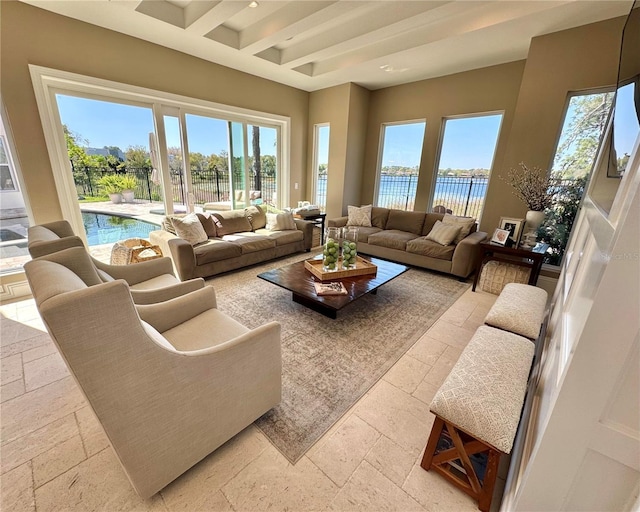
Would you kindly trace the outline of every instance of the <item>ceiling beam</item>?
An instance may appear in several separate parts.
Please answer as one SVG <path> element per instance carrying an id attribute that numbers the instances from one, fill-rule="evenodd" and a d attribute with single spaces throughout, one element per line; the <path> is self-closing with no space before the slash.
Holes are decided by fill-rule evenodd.
<path id="1" fill-rule="evenodd" d="M 193 2 L 185 8 L 185 30 L 190 33 L 203 36 L 220 26 L 227 20 L 247 7 L 249 2 L 241 1 L 220 0 L 209 2 Z"/>

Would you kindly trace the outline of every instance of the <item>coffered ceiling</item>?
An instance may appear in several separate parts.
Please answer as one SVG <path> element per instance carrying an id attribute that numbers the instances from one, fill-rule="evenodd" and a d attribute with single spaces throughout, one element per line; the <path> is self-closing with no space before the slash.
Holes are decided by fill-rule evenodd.
<path id="1" fill-rule="evenodd" d="M 354 0 L 319 1 L 313 0 L 258 0 L 254 2 L 242 0 L 22 0 L 27 3 L 53 12 L 126 34 L 236 69 L 309 91 L 353 81 L 370 90 L 526 58 L 531 38 L 540 35 L 627 14 L 631 4 L 631 0 L 577 1 L 532 0 L 508 1 L 447 1 L 425 0 L 400 1 Z"/>

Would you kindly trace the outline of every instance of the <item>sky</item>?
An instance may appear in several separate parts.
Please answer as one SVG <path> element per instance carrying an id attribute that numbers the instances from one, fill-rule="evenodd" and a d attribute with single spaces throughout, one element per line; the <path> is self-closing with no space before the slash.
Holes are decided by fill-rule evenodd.
<path id="1" fill-rule="evenodd" d="M 152 111 L 148 108 L 62 95 L 56 95 L 61 119 L 73 133 L 79 135 L 81 139 L 88 141 L 87 147 L 101 148 L 105 146 L 116 146 L 125 151 L 130 146 L 143 146 L 148 148 L 150 132 L 154 130 Z M 190 152 L 198 152 L 208 155 L 227 149 L 227 122 L 223 120 L 188 114 L 186 119 L 188 143 Z M 179 125 L 176 117 L 165 117 L 165 128 L 168 147 L 180 147 Z M 260 127 L 261 154 L 275 154 L 275 129 Z M 248 143 L 249 155 L 252 151 L 251 144 Z"/>

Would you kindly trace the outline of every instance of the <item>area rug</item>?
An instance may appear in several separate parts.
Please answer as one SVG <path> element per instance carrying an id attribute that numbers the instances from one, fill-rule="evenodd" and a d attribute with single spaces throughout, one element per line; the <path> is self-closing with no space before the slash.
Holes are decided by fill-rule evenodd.
<path id="1" fill-rule="evenodd" d="M 376 295 L 366 295 L 340 311 L 335 321 L 292 301 L 291 293 L 256 277 L 258 273 L 313 256 L 305 253 L 207 280 L 215 287 L 219 309 L 251 329 L 274 319 L 282 324 L 283 395 L 281 404 L 257 420 L 256 424 L 287 459 L 294 464 L 349 409 L 362 397 L 456 300 L 470 286 L 452 277 L 414 268 L 379 288 Z"/>

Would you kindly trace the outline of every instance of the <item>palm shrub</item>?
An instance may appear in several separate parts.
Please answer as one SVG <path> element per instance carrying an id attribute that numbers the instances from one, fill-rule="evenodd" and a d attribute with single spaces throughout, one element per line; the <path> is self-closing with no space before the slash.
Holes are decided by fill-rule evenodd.
<path id="1" fill-rule="evenodd" d="M 103 189 L 106 194 L 117 194 L 121 193 L 123 189 L 121 179 L 119 175 L 113 174 L 108 174 L 103 176 L 99 179 L 97 183 Z"/>
<path id="2" fill-rule="evenodd" d="M 126 175 L 122 175 L 118 176 L 122 190 L 133 190 L 135 189 L 137 185 L 137 181 L 135 177 L 134 176 Z"/>

